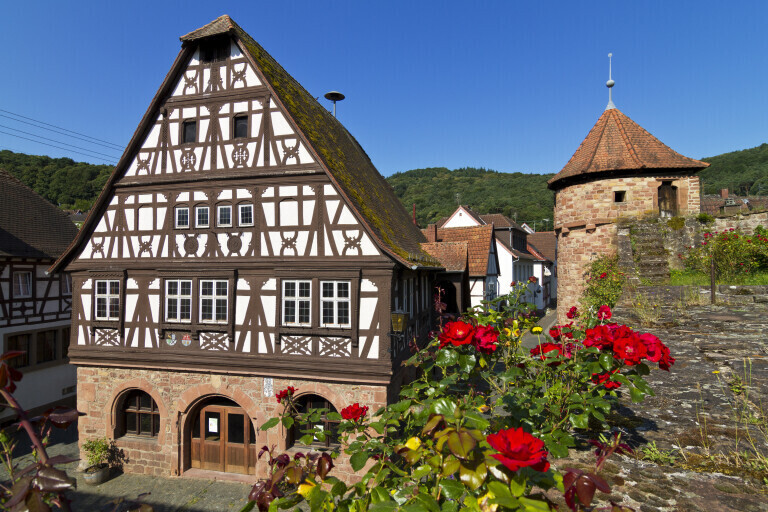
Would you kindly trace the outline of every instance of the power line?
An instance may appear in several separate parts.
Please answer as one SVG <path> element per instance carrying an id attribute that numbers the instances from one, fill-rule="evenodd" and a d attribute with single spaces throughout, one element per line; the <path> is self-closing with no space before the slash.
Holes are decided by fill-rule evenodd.
<path id="1" fill-rule="evenodd" d="M 42 127 L 37 124 L 8 116 L 4 114 L 0 114 L 0 116 L 11 120 L 17 122 L 25 124 L 44 130 L 53 132 L 62 135 L 83 141 L 93 145 L 102 147 L 109 150 L 116 150 L 116 148 L 109 145 L 91 141 L 84 137 L 80 137 L 66 133 L 62 131 L 54 129 Z"/>
<path id="2" fill-rule="evenodd" d="M 84 137 L 88 139 L 112 146 L 119 150 L 123 150 L 123 147 L 117 144 L 90 136 L 71 130 L 38 120 L 2 109 L 0 109 L 0 112 L 4 112 L 11 115 L 50 127 L 65 131 L 66 132 Z M 8 117 L 7 115 L 2 117 Z"/>
<path id="3" fill-rule="evenodd" d="M 1 133 L 19 138 L 48 146 L 60 149 L 74 153 L 83 155 L 91 157 L 95 157 L 95 155 L 83 153 L 84 152 L 77 151 L 52 144 L 47 143 L 39 141 L 18 135 L 0 130 L 0 134 Z M 113 162 L 107 162 L 111 165 L 117 165 Z"/>
<path id="4" fill-rule="evenodd" d="M 42 136 L 32 133 L 10 127 L 0 124 L 0 128 L 4 128 L 28 135 L 59 144 L 86 151 L 102 156 L 109 158 L 115 158 L 115 155 L 109 155 L 78 146 L 61 141 Z"/>

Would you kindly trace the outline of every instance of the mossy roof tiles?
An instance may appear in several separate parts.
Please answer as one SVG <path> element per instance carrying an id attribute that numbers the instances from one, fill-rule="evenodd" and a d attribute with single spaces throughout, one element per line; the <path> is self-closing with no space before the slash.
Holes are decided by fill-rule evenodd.
<path id="1" fill-rule="evenodd" d="M 482 226 L 447 228 L 437 228 L 437 242 L 466 242 L 468 247 L 469 272 L 470 276 L 484 276 L 487 272 L 489 258 L 491 254 L 491 245 L 493 238 L 493 225 L 484 225 Z"/>
<path id="2" fill-rule="evenodd" d="M 78 229 L 65 213 L 39 195 L 5 170 L 0 169 L 0 256 L 48 259 L 57 259 L 77 235 Z"/>
<path id="3" fill-rule="evenodd" d="M 560 172 L 548 181 L 548 187 L 555 190 L 559 189 L 586 175 L 605 173 L 621 174 L 621 171 L 634 175 L 641 171 L 653 171 L 665 169 L 676 169 L 681 171 L 694 172 L 709 166 L 708 163 L 686 157 L 674 151 L 617 109 L 612 108 L 605 110 L 569 161 Z"/>
<path id="4" fill-rule="evenodd" d="M 422 243 L 420 247 L 441 263 L 447 272 L 462 272 L 467 269 L 468 257 L 468 243 L 464 241 L 459 242 L 432 242 Z"/>
<path id="5" fill-rule="evenodd" d="M 426 240 L 390 186 L 377 170 L 361 146 L 336 118 L 310 94 L 268 53 L 257 42 L 229 17 L 225 15 L 181 38 L 186 43 L 199 39 L 229 32 L 238 38 L 301 132 L 306 138 L 328 171 L 332 179 L 349 201 L 385 251 L 402 263 L 409 265 L 433 266 L 439 264 L 419 247 Z"/>

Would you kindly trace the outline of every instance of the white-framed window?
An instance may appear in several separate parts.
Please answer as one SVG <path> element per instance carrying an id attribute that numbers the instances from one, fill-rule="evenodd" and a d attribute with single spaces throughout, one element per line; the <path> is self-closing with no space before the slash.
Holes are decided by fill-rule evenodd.
<path id="1" fill-rule="evenodd" d="M 200 280 L 200 321 L 204 323 L 226 323 L 228 315 L 228 280 Z"/>
<path id="2" fill-rule="evenodd" d="M 288 326 L 311 326 L 311 280 L 284 280 L 282 284 L 283 291 L 282 300 L 282 324 Z"/>
<path id="3" fill-rule="evenodd" d="M 32 298 L 32 271 L 18 271 L 13 273 L 13 299 Z"/>
<path id="4" fill-rule="evenodd" d="M 253 226 L 254 222 L 253 211 L 253 204 L 240 204 L 239 207 L 239 226 Z"/>
<path id="5" fill-rule="evenodd" d="M 120 309 L 120 280 L 95 280 L 96 289 L 95 296 L 95 318 L 98 320 L 118 320 Z"/>
<path id="6" fill-rule="evenodd" d="M 190 224 L 189 213 L 189 207 L 183 206 L 185 207 L 175 207 L 175 227 L 181 229 L 185 229 L 189 228 Z"/>
<path id="7" fill-rule="evenodd" d="M 209 206 L 198 206 L 195 208 L 196 220 L 196 227 L 201 228 L 205 228 L 209 227 L 210 222 L 209 215 Z"/>
<path id="8" fill-rule="evenodd" d="M 192 280 L 166 280 L 166 291 L 165 298 L 166 296 L 165 320 L 169 322 L 191 322 L 192 284 Z"/>
<path id="9" fill-rule="evenodd" d="M 217 226 L 232 226 L 232 206 L 228 205 L 217 206 Z"/>
<path id="10" fill-rule="evenodd" d="M 320 285 L 321 289 L 321 325 L 327 327 L 350 327 L 350 306 L 351 298 L 349 281 L 321 281 Z"/>
<path id="11" fill-rule="evenodd" d="M 61 294 L 67 296 L 72 295 L 72 284 L 71 275 L 67 273 L 61 274 Z"/>

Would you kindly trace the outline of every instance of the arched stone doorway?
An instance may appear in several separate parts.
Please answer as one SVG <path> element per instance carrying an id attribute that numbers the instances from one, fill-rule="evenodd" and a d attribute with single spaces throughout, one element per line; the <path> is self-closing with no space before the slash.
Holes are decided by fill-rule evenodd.
<path id="1" fill-rule="evenodd" d="M 187 452 L 184 458 L 188 463 L 189 468 L 244 474 L 255 474 L 257 460 L 256 435 L 252 422 L 245 410 L 234 401 L 225 397 L 217 396 L 203 400 L 191 410 L 185 431 L 185 445 Z"/>

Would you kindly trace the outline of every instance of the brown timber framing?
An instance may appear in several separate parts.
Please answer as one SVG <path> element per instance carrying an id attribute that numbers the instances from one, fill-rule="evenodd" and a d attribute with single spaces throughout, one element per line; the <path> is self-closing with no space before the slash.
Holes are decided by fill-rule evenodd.
<path id="1" fill-rule="evenodd" d="M 45 274 L 44 270 L 51 264 L 51 260 L 42 260 L 30 258 L 8 258 L 0 260 L 0 327 L 35 324 L 69 319 L 71 308 L 71 295 L 64 295 L 62 287 L 62 276 L 58 274 Z M 32 276 L 30 297 L 19 298 L 13 297 L 13 276 L 15 272 L 30 272 Z M 45 285 L 45 289 L 42 294 L 38 293 L 38 287 L 41 283 Z M 9 271 L 7 277 L 2 277 L 5 268 Z M 8 289 L 8 297 L 4 294 L 3 289 Z M 52 309 L 51 304 L 56 304 Z"/>

